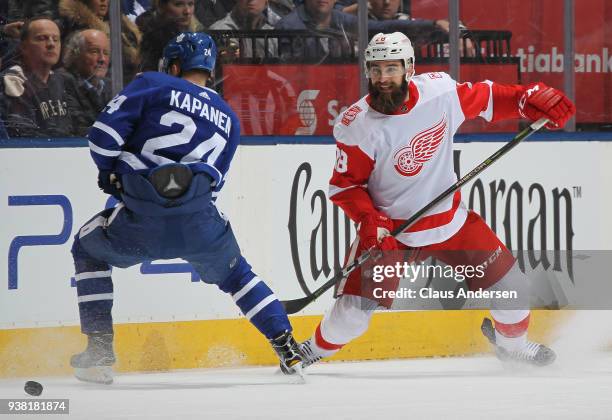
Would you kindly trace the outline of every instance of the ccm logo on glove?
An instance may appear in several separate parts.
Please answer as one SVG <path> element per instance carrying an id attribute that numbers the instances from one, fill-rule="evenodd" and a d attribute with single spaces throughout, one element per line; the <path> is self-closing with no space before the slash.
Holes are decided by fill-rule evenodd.
<path id="1" fill-rule="evenodd" d="M 519 100 L 519 112 L 521 116 L 530 120 L 535 121 L 541 118 L 546 118 L 551 121 L 545 126 L 550 129 L 561 129 L 571 117 L 575 114 L 576 110 L 575 105 L 560 91 L 541 83 L 537 83 L 528 87 Z"/>

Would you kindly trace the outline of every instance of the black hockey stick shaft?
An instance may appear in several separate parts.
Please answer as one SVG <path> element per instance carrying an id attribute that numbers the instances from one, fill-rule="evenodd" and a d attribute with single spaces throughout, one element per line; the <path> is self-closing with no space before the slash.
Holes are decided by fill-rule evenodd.
<path id="1" fill-rule="evenodd" d="M 545 118 L 541 118 L 520 132 L 509 142 L 502 147 L 447 189 L 422 208 L 396 229 L 390 233 L 394 237 L 403 232 L 423 216 L 423 215 L 460 189 L 465 184 L 472 180 L 508 152 L 532 134 L 544 126 L 549 120 Z M 291 300 L 281 301 L 288 315 L 298 312 L 322 295 L 339 281 L 365 262 L 372 256 L 372 249 L 364 251 L 360 256 L 356 258 L 310 295 L 302 298 Z"/>

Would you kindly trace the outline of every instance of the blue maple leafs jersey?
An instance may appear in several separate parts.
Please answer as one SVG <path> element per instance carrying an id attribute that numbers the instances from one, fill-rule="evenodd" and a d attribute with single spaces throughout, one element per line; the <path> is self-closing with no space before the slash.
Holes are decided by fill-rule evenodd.
<path id="1" fill-rule="evenodd" d="M 133 173 L 148 173 L 150 169 L 167 163 L 178 162 L 189 165 L 194 173 L 205 172 L 213 178 L 216 192 L 220 189 L 239 142 L 240 130 L 238 118 L 228 105 L 214 90 L 201 87 L 186 80 L 158 72 L 147 72 L 140 75 L 109 102 L 91 128 L 88 135 L 91 154 L 99 170 L 112 171 L 118 174 Z"/>

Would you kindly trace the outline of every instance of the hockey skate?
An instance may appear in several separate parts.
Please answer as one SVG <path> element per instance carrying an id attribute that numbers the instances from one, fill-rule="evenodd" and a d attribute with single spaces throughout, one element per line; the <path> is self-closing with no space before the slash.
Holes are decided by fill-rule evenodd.
<path id="1" fill-rule="evenodd" d="M 490 343 L 494 346 L 497 358 L 504 363 L 511 363 L 513 362 L 538 366 L 544 366 L 553 363 L 556 358 L 555 352 L 546 346 L 531 341 L 527 341 L 525 346 L 519 351 L 509 351 L 496 344 L 495 329 L 491 320 L 485 317 L 481 326 L 481 330 Z"/>
<path id="2" fill-rule="evenodd" d="M 297 375 L 302 378 L 303 378 L 302 366 L 303 356 L 301 352 L 300 347 L 293 337 L 291 332 L 287 331 L 275 339 L 269 340 L 278 356 L 280 361 L 280 368 L 282 372 L 287 375 Z"/>
<path id="3" fill-rule="evenodd" d="M 312 347 L 312 339 L 309 339 L 304 342 L 299 344 L 303 359 L 301 365 L 302 368 L 304 369 L 308 367 L 322 359 L 322 356 L 315 354 Z"/>
<path id="4" fill-rule="evenodd" d="M 104 384 L 111 384 L 113 381 L 113 375 L 112 366 L 116 361 L 113 349 L 113 334 L 92 333 L 88 335 L 88 343 L 85 351 L 72 356 L 70 362 L 71 366 L 75 369 L 75 377 L 81 381 Z"/>

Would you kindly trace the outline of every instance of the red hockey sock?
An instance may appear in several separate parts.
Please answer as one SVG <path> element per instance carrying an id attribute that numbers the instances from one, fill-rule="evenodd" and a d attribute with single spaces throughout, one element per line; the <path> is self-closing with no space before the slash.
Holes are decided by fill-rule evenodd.
<path id="1" fill-rule="evenodd" d="M 510 324 L 502 323 L 496 320 L 495 321 L 495 328 L 497 332 L 508 338 L 513 338 L 521 336 L 526 333 L 529 325 L 530 313 L 522 320 L 516 323 Z"/>
<path id="2" fill-rule="evenodd" d="M 527 331 L 529 323 L 530 315 L 527 315 L 524 319 L 516 323 L 511 324 L 507 324 L 495 321 L 496 341 L 497 345 L 502 347 L 509 351 L 514 351 L 521 350 L 527 342 Z"/>
<path id="3" fill-rule="evenodd" d="M 320 349 L 335 352 L 342 348 L 345 344 L 334 344 L 329 342 L 324 339 L 321 333 L 321 325 L 319 324 L 316 329 L 314 337 L 314 342 Z"/>

